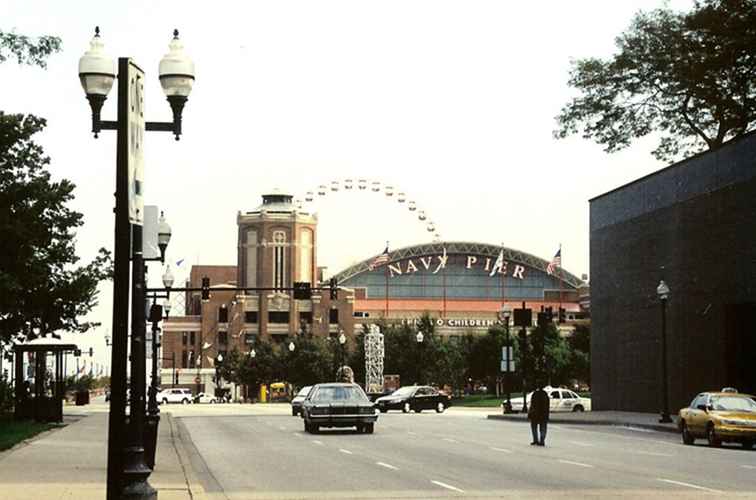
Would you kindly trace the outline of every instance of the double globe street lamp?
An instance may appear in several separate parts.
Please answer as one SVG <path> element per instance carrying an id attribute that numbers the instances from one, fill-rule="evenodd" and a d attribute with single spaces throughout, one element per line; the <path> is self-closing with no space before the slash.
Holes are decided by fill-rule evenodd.
<path id="1" fill-rule="evenodd" d="M 113 60 L 104 53 L 104 46 L 97 27 L 89 49 L 79 60 L 79 77 L 92 111 L 92 131 L 96 139 L 102 130 L 113 130 L 117 132 L 113 316 L 112 325 L 113 343 L 111 367 L 111 399 L 108 434 L 107 498 L 155 498 L 156 492 L 147 481 L 151 471 L 145 463 L 143 439 L 145 404 L 145 356 L 146 316 L 142 238 L 144 178 L 143 141 L 145 131 L 160 131 L 173 133 L 177 141 L 182 133 L 182 111 L 194 84 L 194 64 L 184 53 L 177 31 L 159 65 L 159 80 L 173 112 L 173 122 L 146 122 L 144 116 L 144 71 L 129 58 L 118 58 L 117 121 L 101 120 L 101 111 L 116 77 L 116 68 Z M 131 310 L 131 402 L 128 429 L 126 425 L 126 374 L 130 291 L 133 299 Z M 132 261 L 133 284 L 130 278 L 129 265 L 130 257 Z"/>

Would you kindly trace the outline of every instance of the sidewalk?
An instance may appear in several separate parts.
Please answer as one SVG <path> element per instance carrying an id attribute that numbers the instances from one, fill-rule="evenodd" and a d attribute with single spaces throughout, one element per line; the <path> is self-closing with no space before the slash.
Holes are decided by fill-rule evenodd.
<path id="1" fill-rule="evenodd" d="M 665 432 L 678 432 L 676 425 L 676 416 L 672 417 L 674 423 L 659 423 L 659 413 L 648 413 L 613 411 L 586 411 L 588 412 L 550 413 L 549 423 L 584 425 L 600 425 L 619 426 L 646 429 Z M 499 414 L 489 414 L 487 418 L 492 419 L 520 422 L 527 422 L 527 415 L 522 413 L 502 414 L 499 409 Z"/>
<path id="2" fill-rule="evenodd" d="M 108 413 L 101 411 L 84 415 L 68 414 L 64 416 L 65 427 L 46 432 L 0 454 L 0 496 L 3 500 L 42 499 L 104 499 L 106 495 L 107 433 Z M 149 478 L 149 483 L 156 489 L 161 500 L 204 499 L 204 491 L 190 470 L 185 470 L 189 462 L 180 441 L 174 438 L 178 432 L 170 414 L 161 414 L 156 460 L 156 469 Z"/>

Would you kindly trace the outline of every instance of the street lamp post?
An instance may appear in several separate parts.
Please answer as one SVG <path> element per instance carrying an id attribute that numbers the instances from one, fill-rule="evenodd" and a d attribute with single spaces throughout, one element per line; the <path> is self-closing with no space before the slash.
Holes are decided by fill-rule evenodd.
<path id="1" fill-rule="evenodd" d="M 289 356 L 287 356 L 286 371 L 286 383 L 287 393 L 290 386 L 289 380 L 290 376 L 289 370 L 290 368 L 290 363 Z M 288 345 L 288 349 L 291 354 L 289 355 L 293 355 L 294 351 L 295 351 L 296 347 L 293 341 L 291 341 Z"/>
<path id="2" fill-rule="evenodd" d="M 505 327 L 505 351 L 507 354 L 504 360 L 505 364 L 506 364 L 504 373 L 505 378 L 506 392 L 507 397 L 506 410 L 507 413 L 511 412 L 512 407 L 511 403 L 510 380 L 510 368 L 512 364 L 512 361 L 510 353 L 512 352 L 510 341 L 509 319 L 510 319 L 512 310 L 510 306 L 504 305 L 501 310 L 502 319 Z"/>
<path id="3" fill-rule="evenodd" d="M 339 368 L 343 367 L 344 363 L 344 348 L 346 340 L 346 336 L 342 330 L 338 338 L 339 346 Z"/>
<path id="4" fill-rule="evenodd" d="M 220 369 L 224 358 L 223 358 L 222 354 L 218 354 L 215 360 L 216 384 L 216 398 L 222 398 L 222 385 L 221 383 L 222 377 L 220 373 Z"/>
<path id="5" fill-rule="evenodd" d="M 418 348 L 418 354 L 419 360 L 418 364 L 417 377 L 418 378 L 417 383 L 422 383 L 422 365 L 423 359 L 422 353 L 424 337 L 422 332 L 418 331 L 416 336 L 416 340 Z"/>
<path id="6" fill-rule="evenodd" d="M 108 432 L 107 500 L 126 496 L 136 498 L 155 498 L 157 493 L 147 481 L 151 471 L 144 462 L 143 431 L 145 404 L 145 302 L 141 240 L 143 177 L 143 139 L 145 131 L 169 131 L 178 139 L 181 134 L 181 114 L 194 80 L 194 65 L 183 53 L 183 48 L 175 30 L 169 53 L 160 61 L 159 78 L 173 111 L 173 122 L 144 122 L 144 72 L 129 58 L 118 58 L 118 86 L 117 121 L 100 120 L 100 112 L 115 79 L 115 68 L 112 60 L 105 55 L 97 27 L 89 49 L 79 61 L 79 77 L 92 111 L 92 131 L 97 138 L 101 130 L 115 130 L 117 134 L 117 148 L 114 263 L 111 374 L 111 399 Z M 129 425 L 126 430 L 126 373 L 129 313 L 129 252 L 133 242 L 134 305 L 132 317 L 131 356 L 131 399 Z"/>
<path id="7" fill-rule="evenodd" d="M 659 422 L 664 423 L 673 422 L 669 414 L 667 376 L 667 352 L 666 329 L 666 306 L 668 298 L 670 294 L 670 289 L 663 279 L 661 280 L 656 290 L 661 304 L 661 357 L 662 379 L 662 404 L 661 417 Z"/>

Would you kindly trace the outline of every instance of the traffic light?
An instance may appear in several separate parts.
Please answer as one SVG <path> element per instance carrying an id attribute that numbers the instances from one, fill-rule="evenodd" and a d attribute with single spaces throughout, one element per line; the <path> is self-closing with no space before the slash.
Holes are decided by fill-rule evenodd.
<path id="1" fill-rule="evenodd" d="M 564 323 L 566 320 L 566 311 L 565 309 L 560 307 L 559 309 L 558 318 L 558 322 L 560 323 Z"/>
<path id="2" fill-rule="evenodd" d="M 294 282 L 294 299 L 299 300 L 307 300 L 311 299 L 311 286 L 309 282 Z"/>
<path id="3" fill-rule="evenodd" d="M 330 281 L 330 299 L 333 300 L 337 300 L 338 298 L 338 283 L 336 278 L 331 278 Z"/>
<path id="4" fill-rule="evenodd" d="M 180 371 L 176 370 L 174 372 L 174 385 L 177 385 L 179 382 L 179 372 Z"/>
<path id="5" fill-rule="evenodd" d="M 202 278 L 201 295 L 201 300 L 204 302 L 208 302 L 210 298 L 210 281 L 209 277 L 206 276 Z"/>
<path id="6" fill-rule="evenodd" d="M 74 356 L 76 357 L 80 357 L 81 355 L 81 350 L 79 349 L 75 349 L 74 352 Z"/>
<path id="7" fill-rule="evenodd" d="M 89 356 L 92 357 L 93 355 L 93 349 L 91 346 L 89 349 Z"/>

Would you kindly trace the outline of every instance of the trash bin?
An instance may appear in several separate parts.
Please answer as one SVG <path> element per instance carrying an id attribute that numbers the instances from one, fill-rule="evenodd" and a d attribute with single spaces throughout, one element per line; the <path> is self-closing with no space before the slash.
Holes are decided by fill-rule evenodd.
<path id="1" fill-rule="evenodd" d="M 90 400 L 89 393 L 89 391 L 77 391 L 75 397 L 75 402 L 76 406 L 81 406 L 89 404 Z"/>

